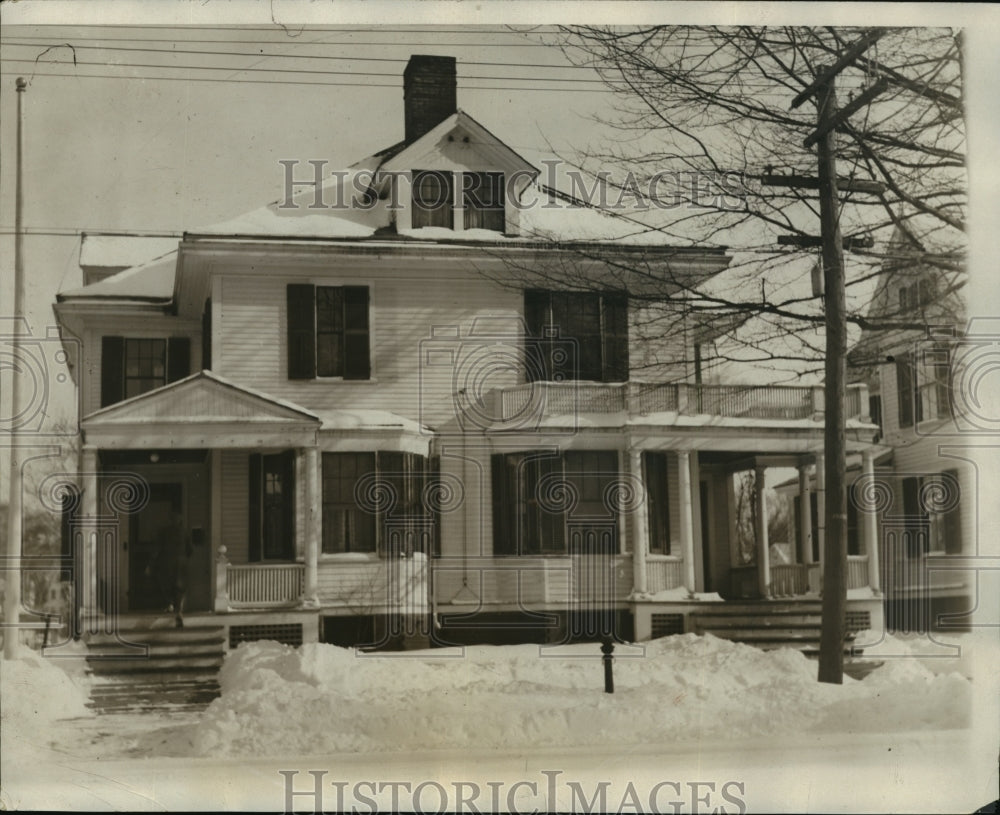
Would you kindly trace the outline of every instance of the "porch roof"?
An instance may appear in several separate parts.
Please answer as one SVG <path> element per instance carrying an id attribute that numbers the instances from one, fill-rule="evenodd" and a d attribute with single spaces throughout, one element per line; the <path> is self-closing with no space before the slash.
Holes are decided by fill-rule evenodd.
<path id="1" fill-rule="evenodd" d="M 336 435 L 348 434 L 354 442 L 360 437 L 372 443 L 401 435 L 421 437 L 425 454 L 431 431 L 417 422 L 389 411 L 350 409 L 311 411 L 294 403 L 233 382 L 207 369 L 146 393 L 95 411 L 80 421 L 86 443 L 106 449 L 308 447 L 316 445 L 319 430 Z"/>
<path id="2" fill-rule="evenodd" d="M 178 381 L 91 413 L 80 422 L 87 444 L 111 449 L 256 447 L 277 446 L 314 446 L 321 421 L 317 415 L 297 405 L 236 384 L 210 371 L 201 371 Z"/>

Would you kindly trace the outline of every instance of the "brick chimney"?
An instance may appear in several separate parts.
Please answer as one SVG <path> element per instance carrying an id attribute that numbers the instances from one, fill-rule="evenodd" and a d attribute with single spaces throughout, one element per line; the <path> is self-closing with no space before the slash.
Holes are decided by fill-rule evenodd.
<path id="1" fill-rule="evenodd" d="M 404 72 L 405 143 L 411 144 L 456 111 L 456 59 L 452 57 L 412 55 Z"/>

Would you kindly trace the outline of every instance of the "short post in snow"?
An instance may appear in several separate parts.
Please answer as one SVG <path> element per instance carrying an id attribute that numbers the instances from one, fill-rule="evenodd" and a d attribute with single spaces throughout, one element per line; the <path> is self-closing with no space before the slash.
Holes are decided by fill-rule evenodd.
<path id="1" fill-rule="evenodd" d="M 613 668 L 612 670 L 613 661 L 614 643 L 610 635 L 603 635 L 601 649 L 603 654 L 605 693 L 614 693 Z"/>

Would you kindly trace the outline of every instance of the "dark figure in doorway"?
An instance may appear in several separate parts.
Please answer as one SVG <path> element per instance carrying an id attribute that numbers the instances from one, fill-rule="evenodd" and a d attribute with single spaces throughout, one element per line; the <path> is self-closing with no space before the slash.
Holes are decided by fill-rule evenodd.
<path id="1" fill-rule="evenodd" d="M 162 595 L 167 602 L 167 610 L 175 613 L 176 627 L 183 627 L 183 611 L 186 593 L 188 563 L 192 552 L 192 542 L 183 523 L 183 517 L 179 507 L 174 506 L 171 510 L 167 525 L 163 527 L 160 533 L 157 552 L 151 565 L 156 571 Z"/>

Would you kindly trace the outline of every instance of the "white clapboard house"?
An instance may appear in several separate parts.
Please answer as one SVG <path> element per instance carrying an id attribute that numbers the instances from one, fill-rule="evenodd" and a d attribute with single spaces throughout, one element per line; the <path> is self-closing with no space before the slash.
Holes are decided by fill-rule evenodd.
<path id="1" fill-rule="evenodd" d="M 783 638 L 806 643 L 818 638 L 819 546 L 803 545 L 793 563 L 769 563 L 766 523 L 759 523 L 751 552 L 737 542 L 733 473 L 797 466 L 804 492 L 823 454 L 822 387 L 704 384 L 693 349 L 644 330 L 643 277 L 653 272 L 691 288 L 725 270 L 730 259 L 722 248 L 607 240 L 610 220 L 586 208 L 524 206 L 539 190 L 538 169 L 456 106 L 455 60 L 415 55 L 404 74 L 405 139 L 327 180 L 318 209 L 315 186 L 222 225 L 185 234 L 171 252 L 127 269 L 114 260 L 117 239 L 88 236 L 84 242 L 85 286 L 59 293 L 55 309 L 67 346 L 81 349 L 73 366 L 81 397 L 80 495 L 68 524 L 75 541 L 83 635 L 135 639 L 137 629 L 174 625 L 148 566 L 171 505 L 180 507 L 194 546 L 188 566 L 186 628 L 221 627 L 229 644 L 260 637 L 390 648 L 409 644 L 593 640 L 612 628 L 621 639 L 640 640 L 681 631 L 710 631 L 767 644 Z M 863 522 L 863 544 L 849 559 L 848 628 L 882 625 L 874 518 Z M 848 388 L 847 445 L 871 470 L 876 449 L 865 384 Z M 803 513 L 802 533 L 819 544 L 823 531 Z M 756 517 L 767 518 L 762 490 Z M 300 182 L 312 167 L 293 168 Z"/>
<path id="2" fill-rule="evenodd" d="M 979 487 L 972 447 L 979 443 L 979 434 L 994 425 L 977 420 L 981 352 L 988 352 L 994 339 L 984 343 L 975 330 L 967 334 L 960 273 L 944 261 L 925 258 L 917 241 L 937 225 L 930 219 L 911 218 L 906 222 L 913 239 L 896 229 L 867 314 L 870 321 L 906 326 L 892 330 L 866 331 L 848 356 L 870 386 L 871 413 L 881 428 L 881 443 L 887 451 L 877 459 L 879 546 L 888 627 L 893 631 L 916 632 L 967 628 L 978 599 L 973 571 L 959 568 L 958 558 L 979 555 L 976 534 Z"/>

